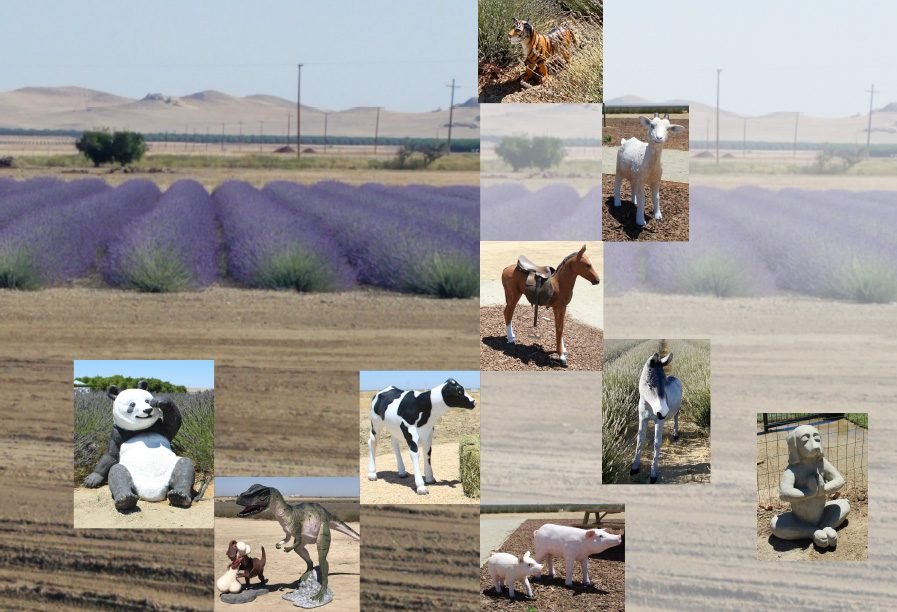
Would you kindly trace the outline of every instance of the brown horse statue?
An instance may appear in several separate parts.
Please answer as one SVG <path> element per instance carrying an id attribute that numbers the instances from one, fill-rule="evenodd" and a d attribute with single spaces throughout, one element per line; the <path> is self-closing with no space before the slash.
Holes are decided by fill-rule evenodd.
<path id="1" fill-rule="evenodd" d="M 553 309 L 556 331 L 556 348 L 562 365 L 567 366 L 567 353 L 563 339 L 564 320 L 567 306 L 572 298 L 576 277 L 581 276 L 595 286 L 600 282 L 599 276 L 586 253 L 586 244 L 580 250 L 565 257 L 556 268 L 535 265 L 522 255 L 516 263 L 503 269 L 501 279 L 505 294 L 506 304 L 504 314 L 508 343 L 515 344 L 515 338 L 512 325 L 512 317 L 520 297 L 524 295 L 537 309 L 539 305 L 549 306 Z"/>

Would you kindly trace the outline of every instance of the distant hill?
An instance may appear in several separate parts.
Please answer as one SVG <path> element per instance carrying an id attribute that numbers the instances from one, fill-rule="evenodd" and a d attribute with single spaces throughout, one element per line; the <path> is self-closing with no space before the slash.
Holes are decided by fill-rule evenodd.
<path id="1" fill-rule="evenodd" d="M 162 93 L 150 93 L 138 100 L 80 87 L 27 87 L 7 92 L 0 92 L 0 128 L 85 130 L 101 127 L 159 133 L 222 133 L 222 123 L 226 134 L 286 134 L 289 114 L 291 134 L 295 134 L 296 102 L 269 95 L 252 95 L 240 98 L 220 91 L 208 90 L 179 96 Z M 330 136 L 373 136 L 377 117 L 376 107 L 358 107 L 346 110 L 332 111 L 303 105 L 301 110 L 302 134 L 323 136 L 325 112 L 327 116 L 327 131 Z M 408 113 L 385 109 L 380 112 L 379 133 L 382 137 L 411 137 L 426 138 L 436 136 L 438 130 L 444 137 L 448 121 L 449 109 L 432 112 Z M 479 107 L 473 98 L 455 107 L 453 136 L 458 139 L 479 137 Z"/>

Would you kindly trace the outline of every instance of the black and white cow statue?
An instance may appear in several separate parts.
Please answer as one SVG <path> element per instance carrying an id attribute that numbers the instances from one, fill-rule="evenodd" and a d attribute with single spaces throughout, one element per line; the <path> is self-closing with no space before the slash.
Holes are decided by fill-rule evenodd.
<path id="1" fill-rule="evenodd" d="M 377 436 L 385 427 L 390 433 L 399 477 L 407 476 L 401 454 L 400 437 L 404 438 L 410 451 L 417 494 L 424 495 L 429 492 L 425 484 L 432 484 L 436 482 L 430 461 L 434 428 L 441 416 L 451 408 L 473 409 L 476 405 L 475 401 L 456 380 L 450 378 L 433 389 L 425 391 L 407 391 L 391 386 L 376 393 L 371 401 L 371 430 L 368 442 L 370 456 L 368 472 L 368 479 L 373 481 L 378 479 L 375 459 Z M 424 458 L 424 474 L 422 478 L 420 466 L 422 454 Z"/>

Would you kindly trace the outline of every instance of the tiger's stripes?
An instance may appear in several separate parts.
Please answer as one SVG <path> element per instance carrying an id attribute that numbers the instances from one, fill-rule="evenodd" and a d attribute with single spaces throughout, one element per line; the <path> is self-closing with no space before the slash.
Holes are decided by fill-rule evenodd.
<path id="1" fill-rule="evenodd" d="M 514 19 L 514 26 L 508 33 L 509 41 L 513 44 L 520 44 L 522 48 L 526 70 L 522 80 L 530 83 L 534 78 L 538 78 L 538 82 L 542 82 L 548 75 L 548 64 L 556 55 L 561 55 L 565 61 L 569 61 L 571 54 L 571 49 L 576 47 L 577 42 L 575 33 L 568 28 L 561 26 L 556 27 L 544 34 L 537 32 L 532 24 L 524 20 Z"/>

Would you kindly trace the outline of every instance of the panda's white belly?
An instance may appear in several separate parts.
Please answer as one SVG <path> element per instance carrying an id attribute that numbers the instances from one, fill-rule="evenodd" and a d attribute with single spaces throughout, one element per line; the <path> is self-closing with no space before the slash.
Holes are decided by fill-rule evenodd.
<path id="1" fill-rule="evenodd" d="M 169 440 L 159 433 L 146 433 L 135 435 L 120 446 L 119 463 L 128 469 L 139 497 L 148 501 L 159 501 L 166 498 L 173 469 L 179 457 L 171 450 Z"/>

